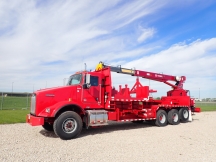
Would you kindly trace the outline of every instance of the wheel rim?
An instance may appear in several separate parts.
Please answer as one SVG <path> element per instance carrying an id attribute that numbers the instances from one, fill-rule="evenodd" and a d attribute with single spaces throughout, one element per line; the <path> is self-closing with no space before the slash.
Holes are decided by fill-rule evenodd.
<path id="1" fill-rule="evenodd" d="M 71 118 L 68 118 L 63 122 L 62 126 L 62 130 L 66 133 L 71 133 L 75 131 L 77 127 L 77 123 L 75 119 Z"/>
<path id="2" fill-rule="evenodd" d="M 160 123 L 165 123 L 166 119 L 165 115 L 164 114 L 160 114 L 159 119 Z"/>
<path id="3" fill-rule="evenodd" d="M 179 114 L 175 113 L 173 115 L 173 121 L 176 122 L 178 121 L 178 115 Z"/>
<path id="4" fill-rule="evenodd" d="M 189 114 L 187 110 L 184 110 L 183 112 L 183 116 L 186 120 L 188 118 Z"/>

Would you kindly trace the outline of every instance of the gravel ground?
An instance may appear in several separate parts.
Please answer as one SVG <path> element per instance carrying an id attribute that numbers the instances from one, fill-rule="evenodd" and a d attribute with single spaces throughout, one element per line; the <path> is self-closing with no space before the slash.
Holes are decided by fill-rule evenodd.
<path id="1" fill-rule="evenodd" d="M 59 138 L 52 132 L 47 132 L 41 127 L 32 127 L 27 124 L 20 124 L 0 125 L 0 161 L 59 161 L 139 161 L 150 161 L 170 162 L 177 161 L 200 162 L 216 162 L 216 112 L 203 112 L 192 116 L 194 121 L 187 123 L 182 123 L 177 126 L 169 125 L 165 127 L 158 127 L 145 124 L 123 123 L 112 123 L 107 126 L 82 131 L 81 135 L 76 139 L 64 141 Z"/>

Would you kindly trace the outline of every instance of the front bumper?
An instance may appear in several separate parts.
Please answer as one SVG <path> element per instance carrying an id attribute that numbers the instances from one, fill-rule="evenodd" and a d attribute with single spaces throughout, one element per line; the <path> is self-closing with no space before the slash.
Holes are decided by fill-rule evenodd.
<path id="1" fill-rule="evenodd" d="M 44 118 L 42 117 L 37 117 L 30 114 L 27 114 L 26 118 L 26 122 L 31 125 L 33 126 L 37 126 L 44 125 Z"/>

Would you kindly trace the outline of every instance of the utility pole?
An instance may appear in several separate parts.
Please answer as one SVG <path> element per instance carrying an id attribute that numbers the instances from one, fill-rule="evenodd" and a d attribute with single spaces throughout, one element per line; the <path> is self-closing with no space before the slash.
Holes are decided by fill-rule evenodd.
<path id="1" fill-rule="evenodd" d="M 199 101 L 200 99 L 200 87 L 199 89 Z"/>
<path id="2" fill-rule="evenodd" d="M 27 100 L 26 109 L 28 109 L 28 92 L 27 95 Z"/>
<path id="3" fill-rule="evenodd" d="M 12 90 L 11 97 L 13 93 L 13 83 L 15 82 L 12 82 Z"/>
<path id="4" fill-rule="evenodd" d="M 3 91 L 2 94 L 2 98 L 1 105 L 1 109 L 2 111 L 3 101 Z"/>
<path id="5" fill-rule="evenodd" d="M 84 63 L 85 67 L 85 72 L 87 70 L 87 66 L 86 63 Z"/>
<path id="6" fill-rule="evenodd" d="M 68 78 L 64 78 L 63 81 L 63 86 L 67 85 L 65 83 Z"/>

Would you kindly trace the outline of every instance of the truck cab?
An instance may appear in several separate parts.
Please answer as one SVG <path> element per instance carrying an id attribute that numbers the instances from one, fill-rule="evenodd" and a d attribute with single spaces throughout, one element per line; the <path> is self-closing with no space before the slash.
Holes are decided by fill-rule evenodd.
<path id="1" fill-rule="evenodd" d="M 105 106 L 105 102 L 108 97 L 108 90 L 110 93 L 111 89 L 110 84 L 104 85 L 106 84 L 105 79 L 105 74 L 107 74 L 106 81 L 111 81 L 110 76 L 110 71 L 107 69 L 105 69 L 100 72 L 86 72 L 88 71 L 78 72 L 70 76 L 67 85 L 62 87 L 57 87 L 39 90 L 34 92 L 31 98 L 31 103 L 30 114 L 27 115 L 27 122 L 33 126 L 41 125 L 47 130 L 54 130 L 53 126 L 55 122 L 63 113 L 68 112 L 70 115 L 70 112 L 76 113 L 76 118 L 79 118 L 80 125 L 90 125 L 88 117 L 93 116 L 93 114 L 96 112 L 91 110 L 99 110 L 95 113 L 105 114 L 107 115 L 104 110 Z M 104 121 L 107 125 L 107 116 Z M 103 122 L 100 122 L 100 125 L 103 124 Z M 105 88 L 107 91 L 105 94 Z M 70 123 L 75 123 L 71 121 Z"/>

